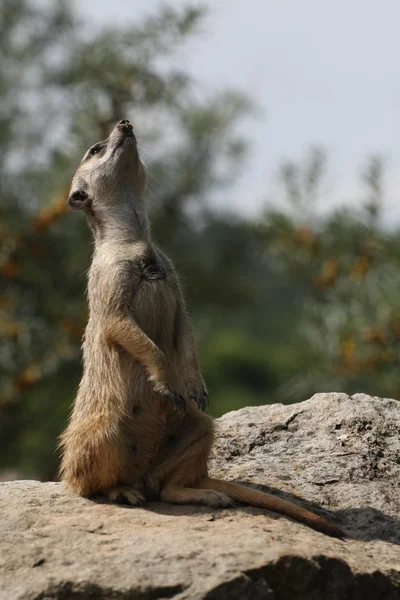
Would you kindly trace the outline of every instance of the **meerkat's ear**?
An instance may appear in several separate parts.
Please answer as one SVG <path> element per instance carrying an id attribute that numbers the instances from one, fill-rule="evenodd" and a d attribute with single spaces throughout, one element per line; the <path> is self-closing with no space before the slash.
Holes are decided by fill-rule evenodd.
<path id="1" fill-rule="evenodd" d="M 90 199 L 87 193 L 83 190 L 77 190 L 70 193 L 68 200 L 69 205 L 72 209 L 76 210 L 80 210 L 86 207 L 90 204 Z"/>

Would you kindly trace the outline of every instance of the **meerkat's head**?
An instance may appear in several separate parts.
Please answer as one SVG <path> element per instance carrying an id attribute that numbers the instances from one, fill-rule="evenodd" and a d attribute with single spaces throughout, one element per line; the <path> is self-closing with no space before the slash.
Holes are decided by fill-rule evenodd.
<path id="1" fill-rule="evenodd" d="M 106 140 L 95 144 L 86 152 L 72 180 L 68 201 L 71 208 L 76 209 L 84 209 L 91 223 L 95 222 L 128 218 L 129 213 L 136 214 L 138 207 L 134 205 L 141 204 L 146 181 L 145 170 L 138 153 L 136 140 L 131 123 L 127 120 L 120 120 Z"/>

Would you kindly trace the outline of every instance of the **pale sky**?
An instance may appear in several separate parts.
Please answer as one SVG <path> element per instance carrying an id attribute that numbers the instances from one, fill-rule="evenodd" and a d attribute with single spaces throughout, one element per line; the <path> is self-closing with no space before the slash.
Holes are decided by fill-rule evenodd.
<path id="1" fill-rule="evenodd" d="M 400 51 L 400 0 L 209 0 L 210 14 L 204 24 L 202 34 L 192 42 L 181 56 L 183 65 L 199 83 L 198 90 L 207 93 L 227 87 L 235 87 L 246 91 L 254 102 L 262 109 L 256 120 L 250 123 L 247 133 L 252 143 L 251 152 L 246 168 L 228 200 L 229 204 L 252 214 L 259 210 L 267 196 L 275 196 L 278 165 L 286 158 L 301 159 L 312 145 L 323 145 L 329 153 L 330 168 L 323 199 L 329 207 L 334 202 L 345 203 L 360 196 L 363 188 L 358 183 L 358 175 L 368 156 L 374 153 L 382 153 L 388 161 L 386 220 L 400 219 L 400 202 L 396 199 L 400 184 L 400 80 L 399 73 Z M 158 0 L 78 0 L 77 5 L 84 15 L 101 24 L 125 23 L 157 8 Z M 172 7 L 184 4 L 184 0 L 171 0 Z"/>

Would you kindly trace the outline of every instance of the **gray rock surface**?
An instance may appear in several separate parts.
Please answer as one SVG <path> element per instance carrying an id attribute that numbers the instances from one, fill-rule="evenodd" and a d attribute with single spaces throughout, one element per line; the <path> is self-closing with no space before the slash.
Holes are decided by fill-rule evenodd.
<path id="1" fill-rule="evenodd" d="M 392 600 L 400 598 L 400 401 L 358 395 L 318 394 L 300 405 L 252 407 L 229 413 L 219 420 L 219 432 L 211 467 L 213 476 L 265 485 L 261 489 L 280 490 L 279 494 L 310 507 L 323 506 L 321 512 L 347 531 L 350 538 L 347 542 L 329 538 L 302 525 L 263 510 L 247 507 L 219 510 L 195 506 L 173 506 L 154 502 L 143 508 L 129 508 L 77 498 L 61 484 L 26 481 L 0 483 L 0 600 L 104 599 L 172 599 L 332 600 Z"/>

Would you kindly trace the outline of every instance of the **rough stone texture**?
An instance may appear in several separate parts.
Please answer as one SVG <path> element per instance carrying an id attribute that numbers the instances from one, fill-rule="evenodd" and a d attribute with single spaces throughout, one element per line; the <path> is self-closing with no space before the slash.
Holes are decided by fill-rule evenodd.
<path id="1" fill-rule="evenodd" d="M 400 402 L 359 395 L 332 394 L 317 395 L 298 405 L 253 407 L 230 413 L 219 419 L 219 434 L 212 463 L 212 475 L 254 483 L 265 482 L 288 498 L 302 499 L 305 506 L 323 506 L 322 513 L 344 528 L 351 538 L 346 542 L 332 539 L 273 513 L 247 507 L 225 510 L 151 503 L 145 508 L 128 508 L 77 498 L 61 484 L 26 481 L 0 483 L 0 600 L 107 599 L 188 599 L 351 600 L 400 599 Z"/>

